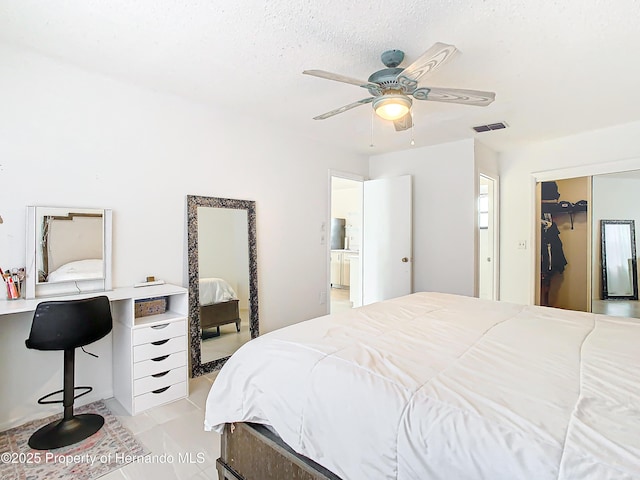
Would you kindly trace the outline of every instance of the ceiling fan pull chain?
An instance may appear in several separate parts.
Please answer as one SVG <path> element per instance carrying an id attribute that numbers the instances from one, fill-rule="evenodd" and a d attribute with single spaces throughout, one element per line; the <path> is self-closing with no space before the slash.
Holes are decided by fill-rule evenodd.
<path id="1" fill-rule="evenodd" d="M 374 133 L 373 135 L 374 121 L 375 112 L 373 111 L 372 110 L 371 119 L 371 133 L 370 148 L 374 148 L 374 143 L 373 139 Z"/>
<path id="2" fill-rule="evenodd" d="M 409 114 L 410 114 L 412 119 L 411 132 L 411 140 L 410 144 L 411 146 L 415 146 L 415 122 L 414 120 L 415 118 L 413 114 L 413 108 L 411 108 Z"/>

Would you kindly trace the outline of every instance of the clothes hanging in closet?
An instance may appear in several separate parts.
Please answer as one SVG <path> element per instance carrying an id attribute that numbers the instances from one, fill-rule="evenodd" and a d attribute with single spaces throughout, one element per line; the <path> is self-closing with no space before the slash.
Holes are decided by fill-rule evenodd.
<path id="1" fill-rule="evenodd" d="M 566 258 L 563 252 L 563 247 L 559 236 L 560 232 L 555 222 L 552 222 L 550 227 L 542 229 L 541 255 L 542 261 L 541 270 L 541 274 L 550 276 L 556 273 L 562 273 L 564 270 L 567 263 Z"/>

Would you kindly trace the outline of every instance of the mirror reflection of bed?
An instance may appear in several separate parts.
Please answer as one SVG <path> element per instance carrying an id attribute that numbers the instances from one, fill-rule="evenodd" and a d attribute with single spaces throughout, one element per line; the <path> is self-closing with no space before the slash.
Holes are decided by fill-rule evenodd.
<path id="1" fill-rule="evenodd" d="M 233 287 L 225 280 L 221 278 L 200 278 L 199 282 L 201 338 L 201 353 L 203 361 L 209 361 L 229 356 L 250 339 L 248 312 L 247 308 L 240 309 L 240 300 L 237 293 L 238 289 Z"/>
<path id="2" fill-rule="evenodd" d="M 112 213 L 111 209 L 75 207 L 28 206 L 26 226 L 26 276 L 24 297 L 28 299 L 47 296 L 86 292 L 106 291 L 112 288 L 111 277 L 112 241 Z"/>
<path id="3" fill-rule="evenodd" d="M 250 340 L 248 305 L 249 289 L 249 257 L 247 221 L 247 211 L 238 209 L 200 206 L 197 210 L 198 220 L 198 259 L 201 342 L 201 362 L 205 363 L 230 356 L 242 345 Z"/>
<path id="4" fill-rule="evenodd" d="M 47 208 L 40 208 L 40 248 L 37 259 L 38 277 L 38 283 L 46 283 L 93 279 L 100 279 L 104 277 L 104 269 L 103 252 L 104 248 L 103 217 L 102 212 L 85 209 L 78 209 L 62 213 L 58 211 L 53 214 L 47 214 Z"/>

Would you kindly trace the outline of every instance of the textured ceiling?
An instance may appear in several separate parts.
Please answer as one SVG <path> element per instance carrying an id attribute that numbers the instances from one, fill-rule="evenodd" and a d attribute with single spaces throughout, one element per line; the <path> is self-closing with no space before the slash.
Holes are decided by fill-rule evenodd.
<path id="1" fill-rule="evenodd" d="M 59 3 L 28 0 L 0 1 L 0 41 L 32 49 L 74 65 L 147 88 L 179 95 L 220 108 L 236 108 L 236 112 L 287 125 L 293 135 L 311 137 L 360 153 L 377 153 L 408 148 L 413 134 L 417 147 L 472 137 L 499 151 L 530 142 L 640 120 L 640 102 L 635 94 L 640 84 L 640 28 L 640 2 L 636 0 L 496 0 L 366 1 L 356 5 L 342 0 L 306 1 L 285 0 L 224 2 L 209 0 L 67 0 Z M 382 67 L 379 57 L 384 50 L 399 49 L 406 51 L 405 67 L 436 42 L 452 43 L 461 51 L 447 63 L 421 81 L 421 85 L 496 91 L 496 101 L 486 108 L 431 102 L 414 102 L 414 131 L 396 132 L 391 124 L 373 117 L 369 104 L 325 120 L 315 122 L 312 117 L 368 96 L 368 92 L 358 87 L 302 75 L 304 69 L 320 69 L 362 79 Z M 475 135 L 471 126 L 506 121 L 511 128 Z"/>

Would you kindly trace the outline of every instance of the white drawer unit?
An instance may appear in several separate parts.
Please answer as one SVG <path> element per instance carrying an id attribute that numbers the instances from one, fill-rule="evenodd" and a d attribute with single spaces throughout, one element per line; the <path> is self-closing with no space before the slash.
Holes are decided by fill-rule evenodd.
<path id="1" fill-rule="evenodd" d="M 156 374 L 182 366 L 187 366 L 187 351 L 183 351 L 149 359 L 134 363 L 133 370 L 133 378 L 136 379 Z"/>
<path id="2" fill-rule="evenodd" d="M 187 382 L 185 381 L 168 386 L 136 396 L 134 400 L 134 409 L 136 412 L 140 412 L 155 406 L 171 402 L 187 396 L 188 394 Z"/>
<path id="3" fill-rule="evenodd" d="M 174 337 L 184 336 L 184 332 L 181 325 L 177 322 L 167 322 L 145 328 L 141 328 L 133 330 L 133 344 L 137 345 L 155 342 Z"/>
<path id="4" fill-rule="evenodd" d="M 143 287 L 137 290 L 137 295 L 127 302 L 118 302 L 112 306 L 114 321 L 113 336 L 114 396 L 132 416 L 147 409 L 183 398 L 188 395 L 188 303 L 187 290 L 181 287 L 163 285 L 154 287 Z M 134 314 L 136 301 L 152 300 L 162 296 L 166 301 L 166 311 L 136 318 Z"/>
<path id="5" fill-rule="evenodd" d="M 134 397 L 150 392 L 166 389 L 168 386 L 184 382 L 184 377 L 186 370 L 186 366 L 182 366 L 174 369 L 165 371 L 150 375 L 134 380 Z"/>
<path id="6" fill-rule="evenodd" d="M 149 359 L 160 358 L 175 352 L 185 351 L 187 347 L 185 326 L 180 322 L 175 322 L 181 324 L 179 325 L 183 331 L 183 335 L 179 337 L 167 338 L 148 343 L 133 346 L 133 359 L 134 363 Z"/>

